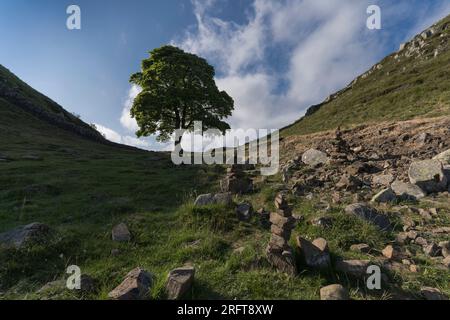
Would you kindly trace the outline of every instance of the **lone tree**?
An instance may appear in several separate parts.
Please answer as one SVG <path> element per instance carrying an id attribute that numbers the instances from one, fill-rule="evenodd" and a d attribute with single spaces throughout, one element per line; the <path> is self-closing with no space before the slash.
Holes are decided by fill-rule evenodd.
<path id="1" fill-rule="evenodd" d="M 136 133 L 138 137 L 158 134 L 157 141 L 167 141 L 175 130 L 180 129 L 193 130 L 194 121 L 202 121 L 203 130 L 212 129 L 217 129 L 223 132 L 231 127 L 223 119 L 231 115 L 234 108 L 234 100 L 224 91 L 219 91 L 214 80 L 215 72 L 213 67 L 204 59 L 173 46 L 165 46 L 150 51 L 150 57 L 142 61 L 142 71 L 131 76 L 130 81 L 143 89 L 134 100 L 131 110 L 131 116 L 136 119 L 139 129 Z M 181 138 L 175 141 L 176 146 L 181 142 Z"/>

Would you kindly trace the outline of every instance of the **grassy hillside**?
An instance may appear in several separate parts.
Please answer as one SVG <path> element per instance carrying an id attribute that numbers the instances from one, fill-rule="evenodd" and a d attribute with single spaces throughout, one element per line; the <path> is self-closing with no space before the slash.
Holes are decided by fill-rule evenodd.
<path id="1" fill-rule="evenodd" d="M 449 45 L 450 31 L 450 15 L 432 27 L 434 33 L 431 37 L 423 40 L 419 34 L 407 44 L 406 48 L 387 57 L 363 75 L 359 77 L 343 90 L 330 97 L 330 101 L 311 108 L 306 116 L 282 131 L 283 136 L 312 133 L 335 128 L 339 126 L 348 127 L 356 124 L 367 123 L 374 123 L 385 120 L 406 120 L 414 118 L 450 115 L 450 74 L 448 70 L 450 66 L 450 49 Z"/>

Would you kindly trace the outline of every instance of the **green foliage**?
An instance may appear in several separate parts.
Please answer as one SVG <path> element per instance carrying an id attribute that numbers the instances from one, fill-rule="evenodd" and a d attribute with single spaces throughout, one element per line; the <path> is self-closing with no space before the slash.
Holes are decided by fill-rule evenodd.
<path id="1" fill-rule="evenodd" d="M 226 92 L 218 90 L 214 80 L 214 68 L 208 64 L 206 60 L 193 54 L 187 53 L 178 48 L 171 46 L 164 46 L 150 52 L 150 57 L 142 61 L 142 71 L 131 76 L 130 81 L 143 89 L 135 99 L 130 113 L 136 120 L 139 126 L 137 136 L 147 136 L 157 133 L 162 141 L 167 140 L 176 129 L 192 129 L 195 121 L 202 121 L 204 130 L 209 129 L 217 129 L 224 132 L 230 126 L 222 120 L 231 115 L 234 108 L 234 101 Z"/>

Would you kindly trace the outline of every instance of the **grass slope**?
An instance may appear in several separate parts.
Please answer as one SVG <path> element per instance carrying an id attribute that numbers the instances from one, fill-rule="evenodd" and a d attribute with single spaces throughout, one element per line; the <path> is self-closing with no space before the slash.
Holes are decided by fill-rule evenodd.
<path id="1" fill-rule="evenodd" d="M 434 26 L 436 30 L 447 27 L 443 32 L 438 32 L 432 37 L 426 40 L 427 45 L 421 56 L 413 55 L 409 57 L 402 55 L 396 60 L 397 52 L 379 62 L 380 69 L 376 68 L 365 78 L 361 77 L 335 98 L 319 107 L 317 111 L 304 117 L 282 131 L 282 136 L 299 135 L 333 129 L 339 126 L 347 127 L 364 123 L 374 123 L 386 120 L 408 120 L 413 118 L 442 116 L 450 114 L 450 74 L 448 70 L 450 66 L 450 53 L 448 42 L 450 35 L 450 15 Z M 446 48 L 434 58 L 434 50 L 439 47 L 444 42 Z"/>

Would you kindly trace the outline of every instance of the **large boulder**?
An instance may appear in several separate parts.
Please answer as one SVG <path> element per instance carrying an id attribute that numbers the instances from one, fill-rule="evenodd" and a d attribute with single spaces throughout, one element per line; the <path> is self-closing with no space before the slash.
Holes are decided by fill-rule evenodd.
<path id="1" fill-rule="evenodd" d="M 302 158 L 303 163 L 313 167 L 325 164 L 329 162 L 329 158 L 328 157 L 324 152 L 314 149 L 310 149 L 303 153 Z"/>
<path id="2" fill-rule="evenodd" d="M 391 188 L 394 192 L 400 199 L 405 200 L 418 200 L 424 198 L 426 195 L 422 189 L 416 185 L 409 183 L 405 183 L 400 181 L 396 181 L 391 184 Z"/>
<path id="3" fill-rule="evenodd" d="M 345 208 L 345 212 L 350 215 L 354 215 L 359 217 L 379 227 L 380 229 L 385 231 L 390 229 L 391 226 L 389 218 L 385 215 L 380 213 L 375 209 L 363 203 L 357 203 L 349 205 Z"/>
<path id="4" fill-rule="evenodd" d="M 123 282 L 107 295 L 112 299 L 117 300 L 141 300 L 147 297 L 151 288 L 152 284 L 152 275 L 146 271 L 140 268 L 135 268 L 127 274 Z"/>
<path id="5" fill-rule="evenodd" d="M 383 190 L 378 193 L 372 198 L 371 202 L 378 203 L 385 203 L 392 202 L 396 201 L 397 198 L 396 195 L 391 188 L 388 188 Z"/>
<path id="6" fill-rule="evenodd" d="M 372 182 L 373 185 L 378 186 L 383 186 L 388 187 L 394 180 L 395 179 L 393 175 L 391 174 L 385 174 L 381 175 L 378 175 L 373 177 Z"/>
<path id="7" fill-rule="evenodd" d="M 327 243 L 325 239 L 319 238 L 311 242 L 301 237 L 297 237 L 297 244 L 300 255 L 302 259 L 307 266 L 312 268 L 325 269 L 329 268 L 331 261 L 328 247 Z"/>
<path id="8" fill-rule="evenodd" d="M 223 193 L 211 194 L 213 193 L 199 195 L 195 201 L 194 204 L 196 206 L 203 206 L 215 204 L 227 205 L 227 206 L 231 204 L 232 202 L 232 198 L 231 193 L 227 192 Z"/>
<path id="9" fill-rule="evenodd" d="M 20 226 L 16 228 L 6 232 L 0 234 L 0 246 L 8 248 L 12 248 L 19 249 L 28 244 L 38 243 L 42 243 L 48 240 L 48 239 L 51 234 L 50 229 L 47 225 L 40 223 L 36 222 L 24 226 Z"/>
<path id="10" fill-rule="evenodd" d="M 443 165 L 450 165 L 450 149 L 448 150 L 443 152 L 435 156 L 433 159 L 436 160 L 440 161 Z"/>
<path id="11" fill-rule="evenodd" d="M 423 297 L 427 300 L 448 300 L 448 297 L 443 294 L 442 293 L 439 289 L 430 287 L 422 287 L 421 289 L 421 293 Z"/>
<path id="12" fill-rule="evenodd" d="M 191 266 L 187 266 L 179 268 L 173 270 L 169 273 L 168 278 L 166 285 L 166 292 L 169 300 L 174 300 L 179 299 L 183 297 L 191 288 L 194 281 L 195 272 L 195 268 Z"/>
<path id="13" fill-rule="evenodd" d="M 348 292 L 342 285 L 338 284 L 334 284 L 327 286 L 320 289 L 320 296 L 321 300 L 348 300 L 349 296 Z"/>
<path id="14" fill-rule="evenodd" d="M 335 270 L 339 272 L 345 273 L 349 275 L 354 277 L 359 278 L 366 276 L 368 268 L 371 264 L 369 260 L 343 260 L 341 261 L 337 261 L 335 265 Z"/>
<path id="15" fill-rule="evenodd" d="M 409 177 L 411 183 L 418 186 L 427 193 L 439 192 L 447 190 L 447 177 L 445 176 L 442 163 L 438 160 L 425 160 L 423 161 L 419 161 L 413 162 L 410 166 L 408 173 Z"/>

